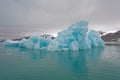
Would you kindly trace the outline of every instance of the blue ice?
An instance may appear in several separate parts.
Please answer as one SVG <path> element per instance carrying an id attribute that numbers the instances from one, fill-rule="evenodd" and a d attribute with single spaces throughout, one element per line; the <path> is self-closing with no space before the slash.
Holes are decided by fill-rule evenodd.
<path id="1" fill-rule="evenodd" d="M 69 27 L 63 31 L 58 33 L 58 36 L 54 39 L 52 39 L 49 37 L 46 38 L 39 35 L 34 35 L 32 36 L 28 39 L 23 38 L 22 40 L 18 41 L 7 40 L 2 43 L 6 46 L 8 46 L 17 47 L 31 49 L 38 49 L 52 51 L 60 51 L 69 50 L 76 51 L 80 50 L 89 49 L 96 47 L 104 47 L 104 42 L 101 38 L 97 33 L 96 31 L 92 30 L 88 31 L 88 22 L 84 20 L 80 21 L 79 21 L 74 24 L 73 24 Z"/>

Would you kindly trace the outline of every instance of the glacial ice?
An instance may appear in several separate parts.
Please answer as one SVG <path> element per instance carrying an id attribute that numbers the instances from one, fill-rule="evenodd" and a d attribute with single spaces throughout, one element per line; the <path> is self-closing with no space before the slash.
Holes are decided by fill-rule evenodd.
<path id="1" fill-rule="evenodd" d="M 52 39 L 49 37 L 46 38 L 38 35 L 34 35 L 27 39 L 23 38 L 22 40 L 18 41 L 7 40 L 3 42 L 3 45 L 8 46 L 17 47 L 31 49 L 38 49 L 52 51 L 58 51 L 71 50 L 76 51 L 80 50 L 89 49 L 96 47 L 102 47 L 104 46 L 104 42 L 97 33 L 96 31 L 92 30 L 88 31 L 88 22 L 84 20 L 80 21 L 79 21 L 72 25 L 67 29 L 66 29 L 63 31 L 58 33 L 58 36 L 54 39 Z"/>

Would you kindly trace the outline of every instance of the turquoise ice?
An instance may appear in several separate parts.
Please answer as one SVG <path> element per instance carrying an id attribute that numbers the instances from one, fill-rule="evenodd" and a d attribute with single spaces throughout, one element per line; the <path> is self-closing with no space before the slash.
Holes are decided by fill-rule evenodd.
<path id="1" fill-rule="evenodd" d="M 58 35 L 55 39 L 51 39 L 49 36 L 48 38 L 42 37 L 38 35 L 36 35 L 32 36 L 28 39 L 23 38 L 22 40 L 18 41 L 7 40 L 2 43 L 6 46 L 17 47 L 31 49 L 38 49 L 52 51 L 60 51 L 69 50 L 76 51 L 80 50 L 89 49 L 96 47 L 104 47 L 104 42 L 101 38 L 97 33 L 96 31 L 92 30 L 88 31 L 88 22 L 84 20 L 80 21 L 79 21 L 69 27 L 63 31 L 58 33 Z"/>

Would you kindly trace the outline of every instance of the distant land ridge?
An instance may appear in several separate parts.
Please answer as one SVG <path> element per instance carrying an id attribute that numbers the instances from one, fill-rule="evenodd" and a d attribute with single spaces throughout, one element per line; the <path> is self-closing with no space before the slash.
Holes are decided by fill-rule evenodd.
<path id="1" fill-rule="evenodd" d="M 106 42 L 107 42 L 120 41 L 120 30 L 116 31 L 118 32 L 112 33 L 107 33 L 106 35 L 102 35 L 101 38 Z"/>

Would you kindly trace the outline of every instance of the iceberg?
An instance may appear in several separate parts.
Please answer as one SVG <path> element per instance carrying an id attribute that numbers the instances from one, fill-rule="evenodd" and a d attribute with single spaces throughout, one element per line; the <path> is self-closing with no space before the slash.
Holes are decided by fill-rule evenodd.
<path id="1" fill-rule="evenodd" d="M 49 38 L 51 37 L 43 37 L 39 35 L 34 35 L 27 39 L 23 38 L 23 39 L 19 41 L 7 40 L 3 42 L 3 45 L 7 46 L 16 47 L 31 49 L 38 49 L 52 51 L 63 51 L 67 50 L 76 51 L 90 49 L 96 47 L 103 47 L 105 46 L 104 42 L 101 38 L 97 33 L 96 31 L 92 30 L 88 31 L 88 22 L 84 20 L 80 21 L 79 21 L 74 24 L 73 24 L 69 27 L 63 31 L 59 32 L 57 37 L 54 39 Z"/>

